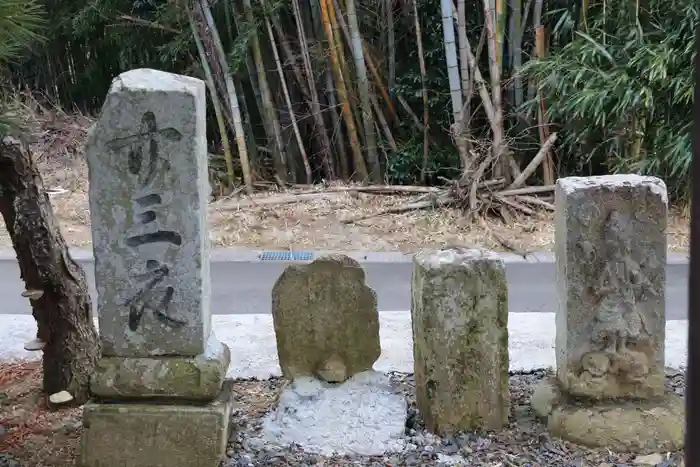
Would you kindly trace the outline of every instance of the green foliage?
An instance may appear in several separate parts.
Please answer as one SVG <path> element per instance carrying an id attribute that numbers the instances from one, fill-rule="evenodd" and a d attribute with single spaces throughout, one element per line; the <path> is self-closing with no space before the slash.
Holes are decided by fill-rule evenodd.
<path id="1" fill-rule="evenodd" d="M 9 62 L 16 59 L 33 44 L 41 40 L 40 32 L 44 24 L 45 19 L 40 4 L 32 0 L 0 0 L 0 67 L 4 66 Z M 20 122 L 16 119 L 12 102 L 3 96 L 0 102 L 0 138 L 15 131 L 21 126 Z"/>
<path id="2" fill-rule="evenodd" d="M 398 152 L 390 154 L 386 163 L 386 177 L 389 183 L 404 185 L 420 185 L 423 154 L 423 142 L 422 137 L 418 136 L 402 143 L 398 148 Z M 427 181 L 434 185 L 439 185 L 443 183 L 443 179 L 453 179 L 459 177 L 460 173 L 459 168 L 460 164 L 457 152 L 450 146 L 438 146 L 432 145 L 429 150 L 430 157 L 427 172 Z"/>
<path id="3" fill-rule="evenodd" d="M 685 198 L 688 194 L 691 156 L 690 131 L 692 120 L 693 77 L 695 46 L 695 28 L 698 21 L 698 8 L 695 0 L 681 0 L 670 6 L 660 0 L 649 0 L 636 9 L 634 3 L 608 3 L 604 13 L 601 5 L 595 5 L 588 11 L 587 28 L 573 31 L 572 40 L 543 60 L 529 62 L 524 71 L 540 81 L 540 89 L 549 107 L 550 118 L 561 126 L 560 134 L 568 155 L 563 162 L 568 171 L 579 173 L 585 169 L 595 172 L 632 172 L 659 176 L 665 179 L 674 197 Z M 534 103 L 529 103 L 530 109 L 534 111 Z"/>
<path id="4" fill-rule="evenodd" d="M 33 43 L 39 40 L 42 37 L 38 34 L 44 24 L 45 19 L 40 4 L 32 0 L 0 0 L 0 62 L 6 62 L 16 58 Z"/>

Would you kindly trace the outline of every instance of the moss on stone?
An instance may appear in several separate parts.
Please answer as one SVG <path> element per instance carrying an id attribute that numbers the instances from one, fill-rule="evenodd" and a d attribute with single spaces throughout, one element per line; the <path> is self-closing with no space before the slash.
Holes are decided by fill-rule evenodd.
<path id="1" fill-rule="evenodd" d="M 506 424 L 509 410 L 507 312 L 507 289 L 504 266 L 501 261 L 487 252 L 459 249 L 455 251 L 424 252 L 414 257 L 412 292 L 412 314 L 414 345 L 414 360 L 418 406 L 430 430 L 443 434 L 468 429 L 497 429 Z"/>

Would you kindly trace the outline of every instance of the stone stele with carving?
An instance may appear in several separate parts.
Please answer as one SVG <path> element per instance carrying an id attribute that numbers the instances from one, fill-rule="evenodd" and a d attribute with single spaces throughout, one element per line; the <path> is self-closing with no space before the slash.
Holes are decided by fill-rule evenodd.
<path id="1" fill-rule="evenodd" d="M 600 243 L 602 251 L 597 252 L 591 244 L 586 242 L 581 246 L 592 261 L 588 263 L 598 267 L 589 272 L 593 286 L 590 291 L 596 304 L 596 314 L 591 326 L 591 340 L 580 351 L 580 365 L 572 367 L 566 382 L 571 395 L 595 398 L 617 398 L 621 397 L 646 398 L 662 395 L 664 391 L 664 379 L 663 368 L 656 364 L 654 335 L 648 327 L 643 304 L 648 298 L 657 297 L 659 293 L 645 274 L 643 265 L 638 263 L 632 256 L 633 220 L 626 214 L 613 210 L 607 216 Z"/>

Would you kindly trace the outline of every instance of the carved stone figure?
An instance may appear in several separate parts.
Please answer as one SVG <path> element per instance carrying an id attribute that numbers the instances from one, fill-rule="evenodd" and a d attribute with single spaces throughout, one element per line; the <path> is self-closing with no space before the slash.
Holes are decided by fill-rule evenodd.
<path id="1" fill-rule="evenodd" d="M 557 317 L 557 373 L 564 390 L 576 396 L 602 399 L 626 397 L 649 398 L 661 394 L 664 388 L 664 303 L 665 227 L 666 205 L 665 192 L 658 184 L 657 179 L 631 176 L 612 177 L 561 179 L 557 189 L 557 259 L 559 302 Z"/>
<path id="2" fill-rule="evenodd" d="M 644 316 L 637 306 L 638 300 L 643 299 L 647 293 L 657 295 L 648 279 L 644 276 L 640 265 L 631 258 L 631 242 L 630 219 L 616 211 L 610 213 L 603 237 L 606 261 L 595 292 L 600 299 L 593 335 L 593 342 L 605 345 L 605 351 L 611 353 L 622 353 L 627 350 L 629 340 L 651 339 L 651 337 L 646 327 Z"/>

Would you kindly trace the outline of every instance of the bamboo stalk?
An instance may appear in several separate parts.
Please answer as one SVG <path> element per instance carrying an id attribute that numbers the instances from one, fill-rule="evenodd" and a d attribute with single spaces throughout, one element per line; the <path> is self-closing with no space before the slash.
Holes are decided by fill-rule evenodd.
<path id="1" fill-rule="evenodd" d="M 453 118 L 455 122 L 459 122 L 461 113 L 462 104 L 461 87 L 455 40 L 452 6 L 452 0 L 441 0 L 442 18 L 444 44 L 452 105 Z M 413 0 L 414 8 L 414 15 L 417 15 L 417 8 L 415 5 L 415 0 Z"/>
<path id="2" fill-rule="evenodd" d="M 543 0 L 534 0 L 533 15 L 533 26 L 536 30 L 542 25 L 541 21 L 543 6 Z M 529 101 L 533 100 L 536 96 L 537 90 L 537 85 L 533 80 L 529 80 L 528 85 L 528 93 L 527 100 Z M 536 43 L 532 45 L 531 52 L 531 56 L 536 56 L 537 52 Z"/>
<path id="3" fill-rule="evenodd" d="M 549 127 L 547 123 L 546 112 L 546 104 L 542 95 L 540 94 L 539 99 L 539 103 L 537 116 L 540 141 L 543 146 L 549 138 Z M 546 185 L 553 184 L 555 179 L 554 166 L 551 153 L 548 149 L 542 162 L 543 180 Z M 538 59 L 544 58 L 545 54 L 545 31 L 543 25 L 536 28 L 536 55 Z"/>
<path id="4" fill-rule="evenodd" d="M 506 190 L 495 193 L 501 196 L 510 196 L 528 194 L 540 193 L 551 192 L 555 190 L 555 185 L 548 185 L 544 186 L 537 186 L 518 188 L 519 189 Z"/>
<path id="5" fill-rule="evenodd" d="M 391 132 L 390 128 L 379 104 L 376 98 L 372 93 L 370 96 L 374 110 L 383 132 L 389 144 L 394 152 L 397 152 L 397 145 L 393 136 Z"/>
<path id="6" fill-rule="evenodd" d="M 419 130 L 423 131 L 424 127 L 420 120 L 410 106 L 405 100 L 402 96 L 398 95 L 397 99 L 406 112 L 407 112 L 413 121 L 415 125 Z"/>
<path id="7" fill-rule="evenodd" d="M 487 42 L 489 54 L 489 66 L 491 78 L 491 96 L 493 104 L 494 116 L 494 120 L 492 125 L 493 139 L 493 143 L 492 152 L 496 161 L 495 170 L 495 177 L 505 176 L 508 178 L 518 176 L 509 174 L 507 161 L 503 156 L 505 152 L 505 144 L 503 120 L 503 109 L 501 95 L 501 85 L 500 66 L 498 62 L 498 44 L 496 34 L 495 36 L 494 12 L 490 5 L 490 0 L 483 0 L 485 17 L 485 25 L 487 32 Z"/>
<path id="8" fill-rule="evenodd" d="M 469 135 L 469 122 L 471 118 L 471 100 L 473 92 L 473 81 L 471 77 L 469 61 L 468 41 L 466 29 L 466 0 L 457 0 L 457 24 L 461 86 L 464 102 L 460 111 L 459 124 L 455 130 L 464 141 L 466 159 L 462 160 L 462 173 L 464 178 L 470 170 L 473 162 L 468 156 L 470 154 Z"/>
<path id="9" fill-rule="evenodd" d="M 470 74 L 469 67 L 470 69 L 467 49 L 468 47 L 468 42 L 466 28 L 466 0 L 457 0 L 457 25 L 459 58 L 461 82 L 462 91 L 465 101 L 469 100 L 472 96 L 468 94 L 469 90 L 469 78 Z M 469 115 L 469 110 L 467 106 L 466 111 L 462 113 L 462 118 Z"/>
<path id="10" fill-rule="evenodd" d="M 334 42 L 337 48 L 337 53 L 346 91 L 348 96 L 348 101 L 351 107 L 351 113 L 354 118 L 357 113 L 355 106 L 355 97 L 353 91 L 353 80 L 349 73 L 349 69 L 345 53 L 345 47 L 343 41 L 342 32 L 338 18 L 340 16 L 340 5 L 337 12 L 335 6 L 339 2 L 331 0 L 328 0 L 327 4 L 328 8 L 332 27 Z M 346 40 L 347 45 L 351 47 L 351 39 Z M 361 121 L 355 120 L 357 127 L 361 125 Z"/>
<path id="11" fill-rule="evenodd" d="M 306 177 L 306 182 L 310 184 L 312 181 L 312 175 L 308 157 L 299 129 L 293 106 L 292 104 L 280 59 L 272 26 L 267 13 L 265 16 L 265 23 L 273 54 L 274 59 L 276 66 L 284 97 L 288 110 L 293 129 L 301 155 Z M 260 0 L 261 6 L 265 7 L 265 0 Z"/>
<path id="12" fill-rule="evenodd" d="M 394 9 L 394 0 L 385 0 L 386 17 L 387 25 L 387 31 L 388 35 L 387 40 L 388 68 L 388 72 L 389 76 L 388 81 L 388 85 L 390 89 L 395 86 L 396 78 L 396 51 L 395 42 Z"/>
<path id="13" fill-rule="evenodd" d="M 523 37 L 522 18 L 523 14 L 522 7 L 522 0 L 510 0 L 511 8 L 509 31 L 509 38 L 510 57 L 512 65 L 513 87 L 512 95 L 513 101 L 513 105 L 517 110 L 523 103 L 522 77 L 520 75 L 520 70 L 522 66 L 522 43 Z"/>
<path id="14" fill-rule="evenodd" d="M 397 124 L 400 123 L 397 116 L 391 99 L 387 91 L 377 67 L 370 52 L 367 48 L 364 40 L 362 40 L 363 52 L 367 64 L 373 77 L 375 84 L 379 89 L 385 102 L 391 117 Z M 351 42 L 349 29 L 348 28 L 341 16 L 339 16 L 341 29 L 347 42 Z M 335 4 L 338 0 L 333 0 Z"/>
<path id="15" fill-rule="evenodd" d="M 223 47 L 210 10 L 206 0 L 200 0 L 200 7 L 210 32 L 215 51 L 218 57 L 219 65 L 224 73 L 226 86 L 233 119 L 235 135 L 240 158 L 245 186 L 247 192 L 253 193 L 253 179 L 249 162 L 238 99 L 231 74 L 228 68 L 228 64 Z"/>
<path id="16" fill-rule="evenodd" d="M 330 0 L 320 0 L 321 9 L 323 24 L 329 44 L 332 68 L 336 78 L 336 84 L 339 96 L 342 103 L 342 112 L 350 140 L 350 144 L 355 164 L 355 169 L 362 181 L 366 181 L 368 175 L 367 170 L 360 147 L 355 124 L 348 99 L 348 94 L 345 85 L 340 63 L 338 48 L 334 39 L 334 35 L 331 22 L 330 5 Z"/>
<path id="17" fill-rule="evenodd" d="M 218 128 L 221 138 L 226 166 L 228 187 L 229 191 L 233 191 L 235 183 L 232 156 L 230 147 L 230 143 L 221 105 L 218 94 L 213 74 L 208 62 L 204 45 L 199 35 L 197 25 L 192 11 L 187 6 L 186 10 L 189 23 L 197 49 L 202 67 L 205 74 L 205 78 L 214 110 Z M 252 191 L 252 183 L 250 188 Z"/>
<path id="18" fill-rule="evenodd" d="M 495 19 L 495 29 L 496 43 L 497 61 L 500 74 L 503 75 L 504 65 L 503 55 L 504 49 L 504 35 L 506 20 L 506 4 L 505 0 L 491 0 L 495 3 L 494 7 Z"/>
<path id="19" fill-rule="evenodd" d="M 256 31 L 253 31 L 250 38 L 252 53 L 262 100 L 264 117 L 268 122 L 268 128 L 272 130 L 272 135 L 267 135 L 272 137 L 274 143 L 273 148 L 273 159 L 275 167 L 276 178 L 280 186 L 284 186 L 287 182 L 288 170 L 282 135 L 281 127 L 276 113 L 271 91 L 267 80 L 265 67 L 260 44 L 259 38 Z M 255 24 L 255 19 L 253 15 L 251 0 L 243 0 L 243 5 L 246 21 L 251 25 Z"/>
<path id="20" fill-rule="evenodd" d="M 342 104 L 339 104 L 336 97 L 338 93 L 333 80 L 333 68 L 331 62 L 329 68 L 325 71 L 324 76 L 326 81 L 325 86 L 331 113 L 333 132 L 337 142 L 335 145 L 338 165 L 340 166 L 343 179 L 350 180 L 350 161 L 347 155 L 347 149 L 341 123 L 344 110 Z M 340 107 L 340 116 L 335 110 Z"/>
<path id="21" fill-rule="evenodd" d="M 427 176 L 427 170 L 429 159 L 429 106 L 426 79 L 426 70 L 423 46 L 421 24 L 416 0 L 413 0 L 412 3 L 414 20 L 414 24 L 418 54 L 421 77 L 421 89 L 423 104 L 423 153 L 421 169 L 421 183 L 425 183 Z"/>
<path id="22" fill-rule="evenodd" d="M 292 71 L 299 86 L 299 88 L 304 97 L 307 101 L 311 100 L 310 90 L 308 88 L 308 84 L 295 58 L 295 55 L 290 45 L 288 40 L 285 39 L 284 30 L 277 15 L 270 15 L 270 20 L 275 31 L 280 40 L 279 42 L 282 48 L 283 53 L 291 67 Z"/>
<path id="23" fill-rule="evenodd" d="M 379 183 L 382 177 L 379 159 L 377 154 L 376 139 L 370 95 L 371 91 L 369 85 L 363 50 L 363 42 L 359 30 L 359 23 L 357 17 L 354 0 L 346 0 L 346 9 L 351 39 L 351 46 L 355 67 L 361 103 L 362 117 L 367 155 L 367 160 L 370 170 L 370 180 L 375 183 Z M 338 8 L 339 17 L 342 17 Z"/>
<path id="24" fill-rule="evenodd" d="M 350 174 L 350 159 L 347 155 L 348 146 L 345 143 L 341 122 L 337 112 L 338 108 L 342 113 L 342 107 L 338 103 L 336 94 L 337 94 L 333 80 L 333 71 L 332 62 L 329 55 L 325 61 L 327 66 L 323 70 L 323 74 L 324 84 L 322 88 L 327 101 L 328 115 L 331 120 L 332 132 L 329 137 L 332 141 L 334 149 L 331 154 L 333 158 L 331 166 L 339 168 L 342 180 L 349 180 Z M 306 24 L 309 20 L 311 23 L 304 26 L 306 30 L 311 32 L 311 38 L 315 42 L 317 37 L 319 41 L 327 40 L 325 32 L 324 21 L 319 0 L 308 0 L 310 7 L 307 11 L 311 14 L 302 16 Z M 302 15 L 302 10 L 298 8 L 300 18 Z M 313 69 L 309 60 L 309 70 Z"/>
<path id="25" fill-rule="evenodd" d="M 321 110 L 319 99 L 315 83 L 306 37 L 306 33 L 303 24 L 298 0 L 292 0 L 293 14 L 296 24 L 298 38 L 301 50 L 302 60 L 304 67 L 310 95 L 312 113 L 316 126 L 316 130 L 321 139 L 323 155 L 322 160 L 328 178 L 335 178 L 335 172 L 332 161 L 332 151 L 330 142 Z"/>

